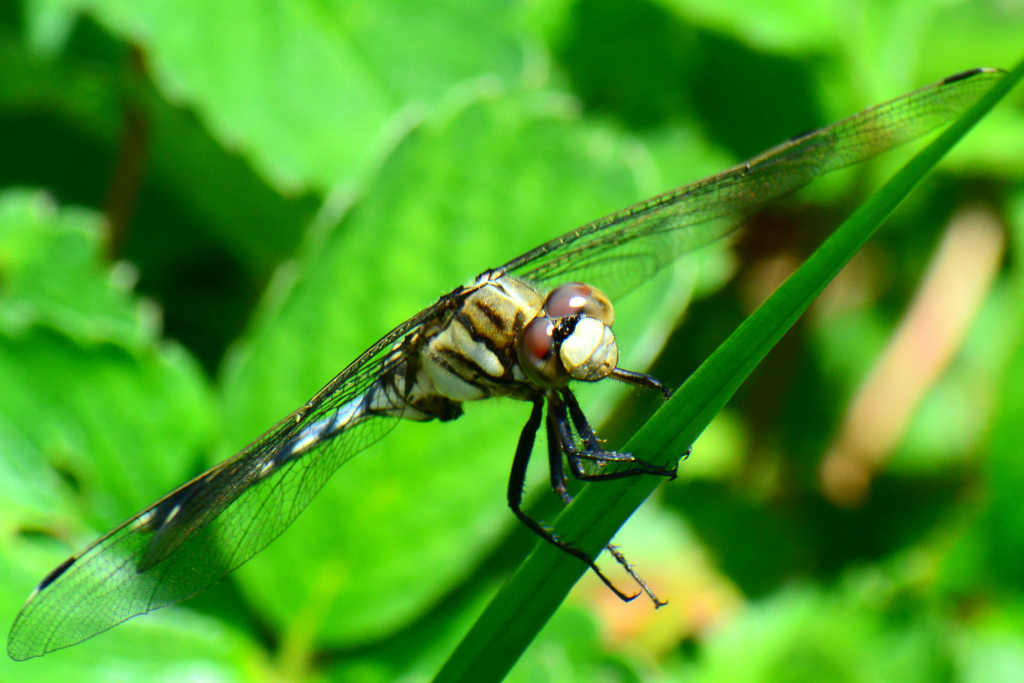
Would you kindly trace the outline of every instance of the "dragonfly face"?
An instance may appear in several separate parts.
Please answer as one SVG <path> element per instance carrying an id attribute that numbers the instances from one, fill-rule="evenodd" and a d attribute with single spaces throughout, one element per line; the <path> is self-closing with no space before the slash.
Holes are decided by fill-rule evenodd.
<path id="1" fill-rule="evenodd" d="M 597 381 L 610 375 L 617 367 L 618 349 L 611 328 L 614 321 L 614 310 L 610 301 L 600 290 L 580 283 L 568 283 L 558 287 L 547 296 L 543 312 L 528 323 L 520 336 L 518 347 L 519 360 L 529 377 L 539 386 L 551 388 L 563 387 L 572 379 L 583 381 Z"/>
<path id="2" fill-rule="evenodd" d="M 571 391 L 571 382 L 612 379 L 663 391 L 654 378 L 618 368 L 618 348 L 611 328 L 615 315 L 611 303 L 681 256 L 725 236 L 763 203 L 798 189 L 823 173 L 854 164 L 933 130 L 956 118 L 1003 76 L 999 71 L 981 69 L 959 74 L 790 141 L 722 173 L 640 203 L 558 237 L 452 291 L 372 345 L 305 404 L 236 455 L 185 484 L 115 528 L 46 576 L 16 618 L 8 639 L 8 654 L 22 660 L 77 643 L 132 617 L 185 599 L 214 585 L 281 534 L 343 463 L 385 435 L 398 421 L 454 420 L 462 414 L 461 403 L 498 396 L 530 401 L 534 406 L 516 448 L 507 495 L 511 510 L 538 535 L 588 564 L 604 579 L 592 557 L 562 542 L 521 510 L 523 482 L 537 431 L 546 429 L 552 487 L 568 503 L 565 464 L 574 478 L 589 481 L 645 474 L 670 475 L 674 472 L 639 461 L 627 454 L 605 451 Z M 622 555 L 609 546 L 610 553 L 630 572 Z M 613 461 L 621 466 L 610 472 L 602 467 Z M 660 605 L 635 574 L 639 585 Z"/>

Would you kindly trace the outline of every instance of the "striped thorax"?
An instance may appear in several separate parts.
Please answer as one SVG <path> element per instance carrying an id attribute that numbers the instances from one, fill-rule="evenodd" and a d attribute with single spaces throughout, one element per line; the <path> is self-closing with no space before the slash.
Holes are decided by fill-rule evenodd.
<path id="1" fill-rule="evenodd" d="M 438 321 L 436 329 L 424 329 L 424 343 L 420 351 L 420 362 L 435 391 L 454 401 L 478 400 L 492 396 L 514 396 L 522 391 L 522 383 L 527 379 L 518 365 L 516 350 L 518 339 L 524 327 L 542 311 L 545 296 L 522 281 L 506 276 L 495 277 L 486 272 L 460 294 L 457 305 Z"/>
<path id="2" fill-rule="evenodd" d="M 436 324 L 425 329 L 419 355 L 423 372 L 418 375 L 431 385 L 422 388 L 458 402 L 501 396 L 525 399 L 551 389 L 561 388 L 571 380 L 596 381 L 607 376 L 615 369 L 618 356 L 616 343 L 610 327 L 614 320 L 613 306 L 599 290 L 579 283 L 562 285 L 546 295 L 522 280 L 488 271 L 458 295 L 457 302 Z"/>

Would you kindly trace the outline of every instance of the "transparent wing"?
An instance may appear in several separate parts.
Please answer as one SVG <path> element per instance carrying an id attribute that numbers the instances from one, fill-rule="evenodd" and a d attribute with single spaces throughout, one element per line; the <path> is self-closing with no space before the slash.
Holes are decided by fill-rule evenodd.
<path id="1" fill-rule="evenodd" d="M 951 77 L 786 142 L 734 168 L 629 207 L 555 239 L 504 265 L 505 271 L 548 288 L 573 279 L 597 286 L 614 299 L 627 293 L 679 257 L 732 233 L 752 211 L 769 201 L 799 189 L 822 174 L 857 163 L 909 141 L 954 120 L 1003 76 L 1002 70 L 979 69 Z"/>
<path id="2" fill-rule="evenodd" d="M 8 640 L 8 655 L 19 661 L 78 643 L 133 616 L 175 603 L 211 587 L 268 545 L 287 528 L 342 464 L 388 432 L 402 415 L 402 397 L 381 389 L 381 379 L 403 367 L 404 354 L 394 346 L 436 313 L 437 304 L 390 332 L 338 375 L 309 402 L 236 455 L 189 482 L 121 524 L 78 555 L 69 558 L 42 581 L 14 621 Z"/>

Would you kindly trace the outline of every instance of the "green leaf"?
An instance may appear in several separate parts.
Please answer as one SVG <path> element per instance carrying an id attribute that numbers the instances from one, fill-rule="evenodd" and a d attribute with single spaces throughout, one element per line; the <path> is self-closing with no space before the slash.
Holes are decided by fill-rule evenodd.
<path id="1" fill-rule="evenodd" d="M 873 584 L 890 578 L 870 575 L 845 580 L 836 590 L 828 592 L 805 586 L 794 586 L 752 606 L 729 625 L 710 636 L 700 655 L 695 680 L 718 683 L 744 683 L 758 681 L 784 681 L 788 683 L 813 683 L 821 681 L 872 681 L 880 683 L 923 683 L 946 679 L 951 666 L 951 649 L 945 638 L 946 630 L 924 609 L 915 609 L 909 619 L 900 609 L 901 603 L 887 604 Z M 865 599 L 873 588 L 875 600 Z M 857 578 L 867 586 L 857 586 Z"/>
<path id="2" fill-rule="evenodd" d="M 59 213 L 51 201 L 41 194 L 13 191 L 0 197 L 0 268 L 4 284 L 0 292 L 0 331 L 9 336 L 18 336 L 35 326 L 50 326 L 83 345 L 110 342 L 136 351 L 153 343 L 157 335 L 159 320 L 157 312 L 131 297 L 132 273 L 126 268 L 110 270 L 100 265 L 102 229 L 95 214 L 69 209 Z"/>
<path id="3" fill-rule="evenodd" d="M 1024 677 L 1024 645 L 1020 637 L 1024 624 L 1024 611 L 1018 599 L 1003 604 L 964 625 L 957 633 L 957 680 L 967 683 L 983 683 L 989 681 L 1014 681 Z"/>
<path id="4" fill-rule="evenodd" d="M 197 364 L 179 346 L 158 344 L 155 313 L 132 295 L 124 271 L 102 265 L 99 252 L 102 224 L 98 215 L 78 209 L 57 210 L 40 192 L 8 191 L 0 194 L 0 387 L 0 413 L 29 438 L 46 460 L 64 474 L 100 527 L 114 523 L 188 477 L 210 439 L 214 422 L 211 398 Z"/>
<path id="5" fill-rule="evenodd" d="M 963 116 L 926 147 L 865 203 L 752 315 L 698 369 L 663 408 L 623 447 L 640 459 L 657 464 L 672 464 L 703 430 L 770 349 L 912 189 L 955 143 L 1024 76 L 1023 61 Z M 542 541 L 498 594 L 439 673 L 437 681 L 500 681 L 586 569 L 582 562 Z M 629 516 L 661 482 L 657 477 L 646 476 L 588 485 L 554 524 L 557 535 L 592 555 L 600 551 Z"/>
<path id="6" fill-rule="evenodd" d="M 1024 583 L 1024 500 L 1020 494 L 1024 483 L 1024 461 L 1021 457 L 1021 445 L 1024 441 L 1024 424 L 1021 419 L 1024 409 L 1024 338 L 1019 328 L 1024 313 L 1024 282 L 1018 265 L 1014 290 L 1016 334 L 1010 356 L 1003 369 L 988 447 L 989 456 L 985 464 L 988 492 L 985 508 L 979 524 L 985 542 L 982 548 L 986 553 L 987 569 L 997 583 L 1017 591 Z M 1024 253 L 1024 197 L 1018 194 L 1009 212 L 1014 261 Z"/>
<path id="7" fill-rule="evenodd" d="M 25 0 L 23 7 L 27 42 L 34 52 L 44 57 L 54 56 L 64 49 L 77 17 L 75 12 L 64 6 L 61 0 Z"/>
<path id="8" fill-rule="evenodd" d="M 832 1 L 811 3 L 795 2 L 791 0 L 774 0 L 767 2 L 756 0 L 743 0 L 726 3 L 709 0 L 659 0 L 660 4 L 674 12 L 688 22 L 733 36 L 750 45 L 775 52 L 803 53 L 810 51 L 834 48 L 838 40 L 840 31 L 836 17 L 840 12 L 841 4 Z"/>
<path id="9" fill-rule="evenodd" d="M 144 112 L 148 131 L 145 168 L 148 183 L 160 193 L 180 203 L 188 217 L 195 219 L 260 276 L 293 251 L 315 207 L 308 197 L 284 198 L 257 176 L 242 157 L 218 144 L 190 112 L 174 107 L 120 63 L 113 64 L 68 53 L 59 59 L 45 59 L 17 40 L 0 32 L 0 113 L 20 119 L 30 113 L 42 124 L 44 140 L 26 150 L 23 141 L 17 138 L 19 126 L 13 125 L 0 134 L 8 154 L 0 160 L 0 180 L 32 177 L 35 184 L 45 184 L 62 199 L 101 205 L 107 188 L 91 173 L 107 174 L 107 159 L 94 159 L 66 168 L 69 151 L 50 141 L 51 119 L 69 124 L 86 139 L 104 148 L 111 157 L 118 144 L 126 99 Z M 162 203 L 151 211 L 144 200 L 132 228 L 137 232 L 181 237 Z M 55 7 L 66 0 L 46 0 L 47 6 Z"/>
<path id="10" fill-rule="evenodd" d="M 403 1 L 331 0 L 323 3 L 310 0 L 276 3 L 253 0 L 158 0 L 140 3 L 129 0 L 65 0 L 72 6 L 86 9 L 112 31 L 144 49 L 153 78 L 169 101 L 190 104 L 226 147 L 241 150 L 267 179 L 284 190 L 316 189 L 325 191 L 360 180 L 408 125 L 408 106 L 433 103 L 459 82 L 493 74 L 512 81 L 522 68 L 522 52 L 514 34 L 515 8 L 505 3 L 460 0 L 423 4 Z"/>

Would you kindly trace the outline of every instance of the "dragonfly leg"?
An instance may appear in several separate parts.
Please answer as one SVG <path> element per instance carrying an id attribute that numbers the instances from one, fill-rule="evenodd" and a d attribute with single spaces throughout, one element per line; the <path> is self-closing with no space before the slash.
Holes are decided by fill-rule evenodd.
<path id="1" fill-rule="evenodd" d="M 512 511 L 526 526 L 543 539 L 563 551 L 581 560 L 591 568 L 608 588 L 624 601 L 629 602 L 636 598 L 640 593 L 628 594 L 617 588 L 602 572 L 591 557 L 587 553 L 572 546 L 558 538 L 552 531 L 526 514 L 521 507 L 523 490 L 527 468 L 543 413 L 544 399 L 538 396 L 533 402 L 533 410 L 521 434 L 514 459 L 508 489 L 508 504 Z"/>
<path id="2" fill-rule="evenodd" d="M 573 499 L 567 490 L 567 483 L 562 460 L 562 450 L 554 417 L 550 409 L 546 422 L 549 454 L 550 472 L 552 487 L 560 496 L 567 506 Z M 605 548 L 649 597 L 657 608 L 668 603 L 660 600 L 649 586 L 636 572 L 634 567 L 627 560 L 618 547 L 608 543 Z"/>
<path id="3" fill-rule="evenodd" d="M 573 499 L 567 489 L 567 482 L 563 464 L 563 453 L 558 435 L 557 428 L 554 423 L 553 414 L 549 409 L 546 424 L 550 476 L 552 489 L 559 495 L 565 505 L 570 504 Z"/>
<path id="4" fill-rule="evenodd" d="M 671 398 L 672 391 L 666 387 L 660 381 L 654 377 L 646 374 L 627 370 L 620 368 L 615 368 L 609 376 L 625 383 L 640 387 L 652 389 L 662 393 L 665 399 Z"/>
<path id="5" fill-rule="evenodd" d="M 610 480 L 643 474 L 650 474 L 675 479 L 678 467 L 662 467 L 636 458 L 630 454 L 604 450 L 593 429 L 571 391 L 567 388 L 560 391 L 564 403 L 551 404 L 550 409 L 561 412 L 559 435 L 575 477 L 584 481 Z M 587 473 L 583 465 L 582 460 L 602 462 L 628 462 L 632 467 L 613 472 Z M 577 449 L 565 417 L 566 407 L 573 424 L 587 448 L 584 452 Z"/>

